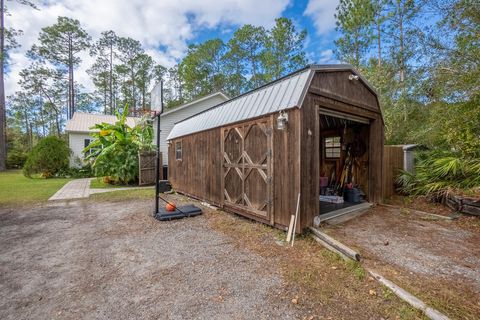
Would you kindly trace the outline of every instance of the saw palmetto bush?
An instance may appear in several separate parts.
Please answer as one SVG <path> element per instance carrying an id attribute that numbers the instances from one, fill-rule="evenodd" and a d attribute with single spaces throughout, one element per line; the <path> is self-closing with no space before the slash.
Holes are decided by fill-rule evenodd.
<path id="1" fill-rule="evenodd" d="M 117 120 L 114 124 L 102 123 L 94 126 L 95 132 L 91 134 L 94 139 L 84 150 L 85 153 L 91 153 L 85 158 L 92 161 L 92 166 L 95 176 L 100 177 L 106 176 L 110 179 L 121 184 L 127 184 L 135 182 L 138 178 L 139 165 L 138 152 L 142 150 L 153 150 L 153 129 L 146 116 L 138 123 L 133 128 L 128 126 L 126 122 L 128 111 L 126 106 L 122 113 L 116 112 Z"/>
<path id="2" fill-rule="evenodd" d="M 397 177 L 396 182 L 401 193 L 411 195 L 425 195 L 434 198 L 443 198 L 448 192 L 458 193 L 469 192 L 472 190 L 477 190 L 480 186 L 480 158 L 472 157 L 466 157 L 458 152 L 440 151 L 431 151 L 418 154 L 415 174 L 404 171 Z"/>

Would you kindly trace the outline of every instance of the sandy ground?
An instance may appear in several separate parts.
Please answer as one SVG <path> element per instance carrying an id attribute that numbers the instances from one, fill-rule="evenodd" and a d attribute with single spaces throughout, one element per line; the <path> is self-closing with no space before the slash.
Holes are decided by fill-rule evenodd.
<path id="1" fill-rule="evenodd" d="M 361 253 L 366 265 L 375 269 L 380 270 L 401 283 L 405 283 L 412 290 L 421 293 L 427 292 L 430 297 L 438 297 L 441 302 L 449 301 L 449 294 L 452 299 L 460 299 L 456 303 L 471 303 L 470 308 L 477 309 L 480 315 L 480 301 L 478 297 L 480 293 L 480 233 L 477 229 L 464 227 L 465 221 L 457 221 L 433 220 L 429 217 L 413 214 L 404 209 L 402 210 L 380 206 L 370 210 L 367 214 L 335 227 L 326 227 L 327 231 L 340 241 L 357 249 Z M 471 226 L 477 222 L 474 217 L 466 218 Z"/>
<path id="2" fill-rule="evenodd" d="M 118 203 L 101 202 L 97 203 L 80 200 L 69 204 L 53 203 L 32 208 L 16 209 L 0 209 L 0 319 L 184 319 L 283 319 L 296 318 L 295 310 L 287 304 L 271 298 L 283 284 L 280 274 L 264 258 L 251 252 L 234 247 L 225 236 L 209 228 L 205 218 L 199 217 L 161 224 L 150 216 L 151 208 L 149 203 L 142 202 Z"/>

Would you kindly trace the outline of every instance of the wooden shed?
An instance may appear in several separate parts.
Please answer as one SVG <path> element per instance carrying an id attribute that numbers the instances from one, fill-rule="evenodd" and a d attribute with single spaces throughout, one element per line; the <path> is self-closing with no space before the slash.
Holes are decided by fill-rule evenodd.
<path id="1" fill-rule="evenodd" d="M 349 65 L 311 65 L 249 92 L 234 98 L 176 124 L 168 136 L 169 146 L 169 179 L 177 192 L 208 202 L 229 211 L 284 229 L 288 227 L 291 215 L 295 213 L 298 193 L 301 197 L 297 231 L 313 224 L 314 217 L 340 207 L 351 205 L 347 202 L 331 204 L 331 199 L 341 199 L 347 187 L 364 193 L 362 200 L 373 203 L 382 201 L 382 161 L 384 138 L 384 126 L 377 96 L 374 90 L 361 75 Z"/>

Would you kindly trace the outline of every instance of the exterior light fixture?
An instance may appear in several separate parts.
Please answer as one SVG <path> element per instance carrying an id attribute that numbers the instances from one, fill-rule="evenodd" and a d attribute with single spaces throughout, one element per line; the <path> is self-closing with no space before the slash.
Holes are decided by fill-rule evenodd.
<path id="1" fill-rule="evenodd" d="M 349 78 L 350 81 L 354 80 L 358 80 L 359 78 L 359 76 L 358 75 L 350 74 L 348 78 Z"/>
<path id="2" fill-rule="evenodd" d="M 277 119 L 277 129 L 280 130 L 285 130 L 286 126 L 288 122 L 288 114 L 283 111 L 280 111 L 280 113 Z"/>

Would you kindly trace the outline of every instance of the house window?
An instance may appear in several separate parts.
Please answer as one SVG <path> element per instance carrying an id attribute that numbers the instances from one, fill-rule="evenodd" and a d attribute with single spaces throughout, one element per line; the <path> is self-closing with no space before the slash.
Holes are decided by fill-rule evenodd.
<path id="1" fill-rule="evenodd" d="M 87 148 L 92 141 L 92 139 L 84 139 L 84 148 Z M 86 153 L 85 151 L 85 156 L 87 156 L 93 153 L 93 149 L 89 149 Z"/>
<path id="2" fill-rule="evenodd" d="M 88 156 L 96 152 L 97 150 L 102 149 L 103 149 L 103 146 L 99 147 L 101 148 L 90 148 L 87 152 L 83 153 L 86 155 L 84 156 Z M 93 140 L 94 139 L 84 139 L 84 148 L 87 148 L 89 145 Z"/>
<path id="3" fill-rule="evenodd" d="M 340 136 L 333 136 L 335 137 L 331 137 L 325 138 L 324 143 L 325 156 L 327 159 L 331 159 L 340 158 L 341 148 Z"/>
<path id="4" fill-rule="evenodd" d="M 175 156 L 176 160 L 182 160 L 182 143 L 183 142 L 179 141 L 175 143 Z"/>

